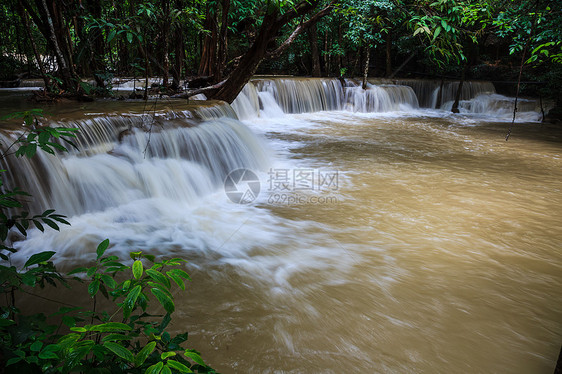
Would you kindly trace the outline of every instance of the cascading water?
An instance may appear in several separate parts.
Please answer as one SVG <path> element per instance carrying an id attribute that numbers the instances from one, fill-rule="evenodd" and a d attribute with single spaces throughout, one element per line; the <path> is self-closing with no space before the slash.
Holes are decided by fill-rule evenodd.
<path id="1" fill-rule="evenodd" d="M 503 120 L 512 120 L 515 103 L 515 98 L 508 97 L 497 94 L 481 94 L 470 100 L 461 100 L 459 103 L 459 109 L 462 114 L 481 114 L 494 117 Z M 542 117 L 540 105 L 536 100 L 531 100 L 519 98 L 517 102 L 517 106 L 516 119 L 520 121 L 532 121 L 530 122 L 540 121 Z M 450 101 L 442 105 L 442 109 L 449 111 L 454 103 Z"/>
<path id="2" fill-rule="evenodd" d="M 459 83 L 447 81 L 441 82 L 436 80 L 370 79 L 365 91 L 356 80 L 350 79 L 343 80 L 323 78 L 290 79 L 286 78 L 261 78 L 253 80 L 247 84 L 232 105 L 239 118 L 244 120 L 259 117 L 276 117 L 283 114 L 300 113 L 312 113 L 322 111 L 335 111 L 342 110 L 366 113 L 375 112 L 408 111 L 419 108 L 441 108 L 445 110 L 449 110 L 455 98 Z M 493 84 L 489 82 L 480 82 L 468 81 L 463 83 L 460 98 L 466 104 L 480 95 L 496 93 Z"/>
<path id="3" fill-rule="evenodd" d="M 411 88 L 407 86 L 389 85 L 373 85 L 369 84 L 366 90 L 359 86 L 354 86 L 346 87 L 346 109 L 355 112 L 362 112 L 366 113 L 373 112 L 386 112 L 400 110 L 404 109 L 409 110 L 419 107 L 416 96 Z"/>
<path id="4" fill-rule="evenodd" d="M 70 150 L 69 156 L 55 157 L 40 152 L 32 159 L 23 158 L 11 161 L 17 165 L 18 174 L 4 177 L 15 185 L 24 186 L 33 196 L 33 207 L 40 209 L 55 208 L 67 215 L 74 215 L 97 211 L 124 204 L 131 200 L 158 197 L 164 197 L 188 203 L 219 188 L 228 173 L 236 168 L 264 169 L 268 164 L 269 157 L 260 140 L 241 123 L 227 117 L 236 115 L 231 111 L 224 110 L 222 106 L 197 108 L 194 112 L 173 112 L 162 118 L 151 116 L 123 116 L 101 117 L 62 123 L 66 127 L 78 127 L 80 136 L 74 141 L 80 151 Z M 218 118 L 198 124 L 188 117 Z M 2 143 L 9 144 L 13 141 L 6 137 Z"/>

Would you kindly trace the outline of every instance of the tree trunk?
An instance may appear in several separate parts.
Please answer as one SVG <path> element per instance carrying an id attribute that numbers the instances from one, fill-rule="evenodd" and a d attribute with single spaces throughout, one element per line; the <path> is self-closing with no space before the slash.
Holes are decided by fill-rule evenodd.
<path id="1" fill-rule="evenodd" d="M 230 6 L 230 0 L 222 0 L 221 4 L 222 8 L 222 12 L 221 21 L 220 31 L 218 35 L 218 44 L 216 62 L 216 66 L 214 70 L 214 78 L 216 82 L 222 81 L 223 74 L 226 67 L 227 56 L 228 48 L 228 13 Z"/>
<path id="2" fill-rule="evenodd" d="M 451 110 L 454 113 L 459 113 L 459 109 L 458 108 L 462 91 L 462 88 L 465 80 L 466 72 L 468 68 L 468 64 L 465 64 L 465 65 L 462 71 L 461 78 L 456 94 L 454 103 Z"/>
<path id="3" fill-rule="evenodd" d="M 105 53 L 105 44 L 102 32 L 100 28 L 94 28 L 86 37 L 91 48 L 91 60 L 87 62 L 93 66 L 93 76 L 98 86 L 105 89 L 105 74 L 106 66 L 104 61 Z M 94 18 L 98 19 L 102 18 L 102 6 L 100 0 L 88 0 L 88 7 L 91 14 Z"/>
<path id="4" fill-rule="evenodd" d="M 328 50 L 328 33 L 326 32 L 324 36 L 324 56 L 323 54 L 324 60 L 324 71 L 326 75 L 328 75 L 330 70 L 330 66 L 329 55 L 330 54 L 326 53 Z"/>
<path id="5" fill-rule="evenodd" d="M 180 81 L 182 74 L 183 66 L 185 58 L 185 54 L 184 45 L 183 35 L 182 31 L 180 27 L 176 27 L 174 33 L 174 39 L 175 52 L 174 65 L 172 69 L 172 73 L 173 81 L 172 86 L 177 89 L 180 85 Z"/>
<path id="6" fill-rule="evenodd" d="M 161 4 L 163 17 L 162 18 L 162 43 L 163 41 L 162 50 L 162 67 L 163 73 L 162 86 L 166 87 L 168 86 L 169 72 L 169 58 L 168 54 L 170 34 L 170 25 L 171 21 L 170 12 L 170 0 L 162 0 Z"/>
<path id="7" fill-rule="evenodd" d="M 371 49 L 369 45 L 365 46 L 365 62 L 363 74 L 362 88 L 365 90 L 367 87 L 367 79 L 369 70 L 370 56 L 370 51 Z"/>
<path id="8" fill-rule="evenodd" d="M 386 72 L 385 77 L 390 77 L 392 73 L 392 57 L 391 53 L 392 41 L 392 35 L 389 30 L 386 35 L 386 44 L 385 48 L 386 56 Z"/>
<path id="9" fill-rule="evenodd" d="M 321 75 L 320 62 L 320 58 L 318 46 L 318 38 L 316 26 L 312 26 L 308 33 L 310 44 L 311 49 L 312 67 L 312 77 L 320 77 Z"/>
<path id="10" fill-rule="evenodd" d="M 198 75 L 203 76 L 214 76 L 214 69 L 216 65 L 217 43 L 217 33 L 216 10 L 213 10 L 208 6 L 204 28 L 210 31 L 210 35 L 206 33 L 203 43 L 202 54 L 198 71 Z"/>
<path id="11" fill-rule="evenodd" d="M 28 16 L 20 1 L 17 7 L 20 16 L 24 25 L 25 30 L 28 37 L 33 50 L 34 56 L 40 69 L 41 75 L 44 81 L 46 91 L 50 87 L 50 82 L 43 64 L 30 28 Z"/>
<path id="12" fill-rule="evenodd" d="M 360 64 L 362 55 L 361 50 L 361 48 L 358 48 L 357 53 L 355 60 L 353 64 L 352 71 L 350 72 L 350 76 L 352 77 L 356 77 L 357 75 L 358 67 Z"/>
<path id="13" fill-rule="evenodd" d="M 58 67 L 61 73 L 62 80 L 64 88 L 73 92 L 76 90 L 75 82 L 73 82 L 73 74 L 71 73 L 70 62 L 63 53 L 62 48 L 57 37 L 57 33 L 55 32 L 55 28 L 49 7 L 47 5 L 46 0 L 41 0 L 41 4 L 44 14 L 48 29 L 48 34 L 46 36 L 54 50 L 57 59 Z"/>
<path id="14" fill-rule="evenodd" d="M 241 56 L 238 64 L 225 80 L 219 84 L 209 88 L 205 92 L 209 98 L 223 100 L 231 103 L 237 96 L 244 86 L 251 78 L 255 73 L 261 62 L 266 58 L 275 58 L 282 54 L 298 36 L 312 26 L 322 17 L 329 13 L 332 8 L 332 3 L 317 13 L 308 20 L 299 24 L 287 39 L 282 43 L 273 52 L 268 52 L 267 48 L 270 43 L 275 40 L 281 28 L 297 17 L 301 17 L 310 12 L 317 6 L 319 0 L 309 0 L 300 2 L 292 7 L 290 11 L 280 14 L 278 9 L 272 10 L 264 16 L 261 26 L 252 45 L 245 54 Z"/>
<path id="15" fill-rule="evenodd" d="M 442 103 L 443 90 L 444 82 L 444 77 L 442 76 L 440 85 L 437 99 L 436 104 L 436 108 L 440 108 L 440 107 Z"/>
<path id="16" fill-rule="evenodd" d="M 342 32 L 341 23 L 338 23 L 338 50 L 341 50 L 342 48 Z M 338 53 L 337 58 L 337 66 L 338 70 L 337 74 L 341 76 L 342 66 L 342 58 L 341 54 Z"/>

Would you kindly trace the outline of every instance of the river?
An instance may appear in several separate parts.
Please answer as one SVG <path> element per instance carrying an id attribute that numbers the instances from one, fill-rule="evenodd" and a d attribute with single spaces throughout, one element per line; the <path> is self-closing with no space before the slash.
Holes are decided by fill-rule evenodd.
<path id="1" fill-rule="evenodd" d="M 413 85 L 397 86 L 376 82 L 366 94 L 351 83 L 340 93 L 337 80 L 288 80 L 255 80 L 230 108 L 199 115 L 210 121 L 193 127 L 177 126 L 152 133 L 148 148 L 146 132 L 127 133 L 121 143 L 115 139 L 126 121 L 138 121 L 138 116 L 110 118 L 103 139 L 84 142 L 91 150 L 56 161 L 41 159 L 45 169 L 30 187 L 43 205 L 55 207 L 71 217 L 72 227 L 46 233 L 30 232 L 28 240 L 17 243 L 21 256 L 46 248 L 57 248 L 60 266 L 75 265 L 91 257 L 96 244 L 108 236 L 112 244 L 110 251 L 125 256 L 127 251 L 140 249 L 160 255 L 186 257 L 192 280 L 188 293 L 178 298 L 173 329 L 190 331 L 190 342 L 214 368 L 224 373 L 553 373 L 562 337 L 562 129 L 535 121 L 540 117 L 530 102 L 514 126 L 510 140 L 505 141 L 510 119 L 509 99 L 489 91 L 489 85 L 467 94 L 457 115 L 441 109 L 418 106 L 432 101 Z M 237 195 L 225 193 L 224 176 L 239 168 L 254 172 L 258 183 L 238 184 L 237 189 L 260 194 L 247 196 L 247 204 L 237 204 Z M 84 127 L 103 121 L 92 114 L 88 120 L 64 120 Z M 192 121 L 181 116 L 165 117 L 162 122 Z"/>

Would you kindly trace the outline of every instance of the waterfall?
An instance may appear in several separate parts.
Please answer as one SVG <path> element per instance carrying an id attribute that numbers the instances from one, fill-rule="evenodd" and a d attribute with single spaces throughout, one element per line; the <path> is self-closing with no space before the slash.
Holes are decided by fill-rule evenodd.
<path id="1" fill-rule="evenodd" d="M 302 113 L 324 111 L 340 110 L 342 105 L 342 88 L 340 83 L 337 79 L 317 78 L 305 78 L 291 79 L 281 78 L 272 80 L 254 80 L 256 86 L 259 91 L 266 91 L 271 93 L 284 113 Z"/>
<path id="2" fill-rule="evenodd" d="M 442 86 L 440 80 L 369 79 L 367 89 L 363 90 L 358 81 L 351 79 L 341 80 L 333 78 L 255 78 L 247 84 L 232 104 L 232 108 L 240 119 L 246 120 L 257 117 L 277 117 L 283 114 L 343 110 L 357 112 L 385 112 L 401 110 L 406 111 L 419 108 L 446 108 L 449 102 L 453 102 L 460 82 L 444 81 Z M 466 81 L 463 85 L 460 98 L 464 101 L 471 100 L 482 94 L 495 94 L 495 88 L 491 82 Z"/>
<path id="3" fill-rule="evenodd" d="M 374 85 L 369 83 L 365 90 L 354 82 L 349 81 L 345 89 L 346 109 L 355 112 L 385 112 L 397 110 L 404 108 L 411 109 L 419 107 L 417 98 L 413 90 L 409 86 L 389 85 Z"/>
<path id="4" fill-rule="evenodd" d="M 440 108 L 446 103 L 455 100 L 457 90 L 459 85 L 459 81 L 443 81 L 443 86 L 440 80 L 417 80 L 397 79 L 392 81 L 396 84 L 408 86 L 412 88 L 418 99 L 420 107 L 429 108 Z M 470 100 L 481 94 L 490 94 L 496 92 L 494 86 L 491 82 L 483 81 L 465 81 L 462 88 L 460 100 Z"/>
<path id="5" fill-rule="evenodd" d="M 258 95 L 257 90 L 254 84 L 251 82 L 246 84 L 238 96 L 231 105 L 233 109 L 236 113 L 240 119 L 248 119 L 257 116 L 259 112 L 260 107 Z"/>
<path id="6" fill-rule="evenodd" d="M 140 199 L 165 198 L 184 203 L 194 203 L 200 197 L 218 190 L 229 172 L 241 168 L 264 170 L 269 164 L 269 155 L 262 141 L 240 122 L 223 114 L 221 118 L 197 122 L 198 113 L 179 111 L 165 116 L 105 116 L 57 123 L 56 126 L 79 127 L 79 135 L 75 142 L 79 149 L 54 157 L 40 151 L 33 159 L 21 158 L 8 158 L 2 167 L 10 171 L 2 176 L 8 187 L 18 186 L 32 195 L 33 203 L 29 208 L 40 210 L 54 208 L 62 214 L 70 216 L 112 208 Z M 10 132 L 2 134 L 4 144 L 10 144 L 18 133 Z M 215 106 L 216 113 L 207 117 L 219 116 L 221 106 Z M 198 108 L 210 111 L 210 107 Z"/>
<path id="7" fill-rule="evenodd" d="M 482 114 L 504 120 L 511 120 L 513 116 L 515 101 L 516 99 L 497 94 L 481 94 L 470 100 L 461 100 L 459 103 L 459 109 L 461 113 L 469 114 Z M 516 119 L 522 121 L 540 121 L 542 117 L 540 105 L 536 100 L 532 100 L 519 98 L 517 102 L 518 109 L 516 115 Z M 447 110 L 451 110 L 453 102 L 449 101 L 443 105 L 442 109 Z"/>

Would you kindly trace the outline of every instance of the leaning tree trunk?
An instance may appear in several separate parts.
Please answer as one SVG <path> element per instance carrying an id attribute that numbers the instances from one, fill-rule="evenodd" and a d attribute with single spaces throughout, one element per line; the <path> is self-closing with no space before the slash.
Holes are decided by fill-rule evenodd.
<path id="1" fill-rule="evenodd" d="M 291 11 L 281 14 L 276 10 L 272 11 L 264 16 L 261 26 L 252 45 L 240 59 L 238 64 L 225 80 L 213 86 L 201 89 L 209 98 L 222 100 L 232 103 L 244 86 L 252 77 L 263 60 L 267 58 L 276 58 L 280 56 L 297 37 L 312 26 L 320 19 L 332 10 L 332 3 L 305 21 L 298 25 L 288 38 L 282 43 L 272 52 L 268 52 L 267 48 L 270 43 L 274 41 L 282 27 L 287 24 L 292 20 L 305 15 L 315 8 L 320 0 L 310 0 L 308 1 L 303 1 L 294 6 Z M 186 94 L 187 97 L 194 94 L 194 91 Z"/>
<path id="2" fill-rule="evenodd" d="M 248 51 L 243 55 L 235 69 L 231 73 L 225 83 L 212 97 L 214 99 L 223 100 L 230 103 L 235 99 L 243 87 L 251 78 L 255 73 L 260 64 L 265 58 L 268 44 L 280 28 L 279 26 L 275 27 L 275 17 L 271 15 L 266 15 L 256 39 Z"/>

